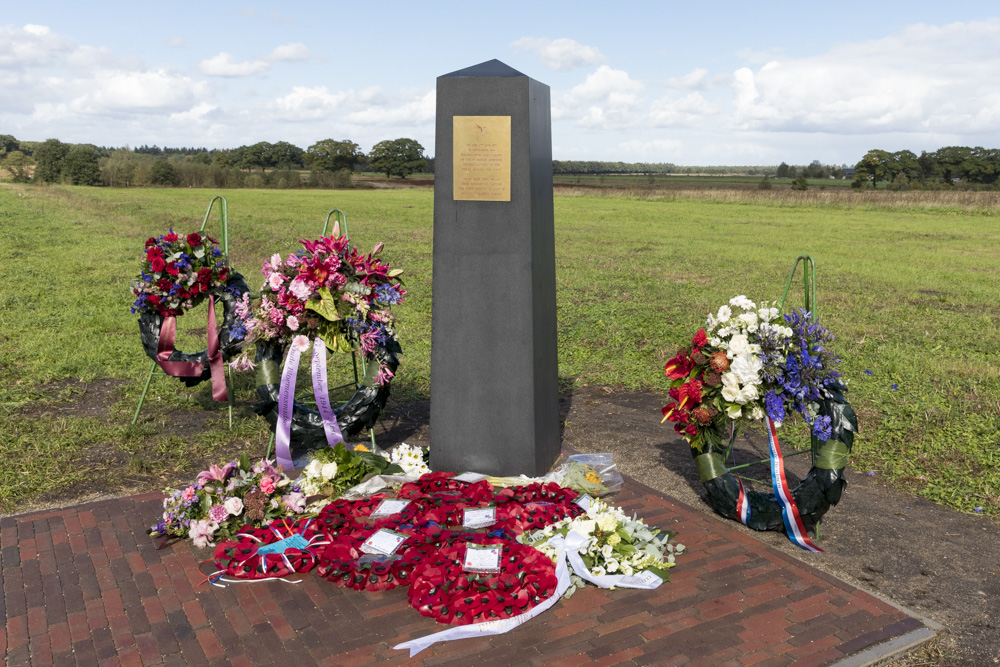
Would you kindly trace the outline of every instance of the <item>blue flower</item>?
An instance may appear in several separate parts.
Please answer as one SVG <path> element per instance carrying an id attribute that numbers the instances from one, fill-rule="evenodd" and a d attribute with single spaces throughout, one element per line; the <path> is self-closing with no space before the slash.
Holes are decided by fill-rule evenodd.
<path id="1" fill-rule="evenodd" d="M 983 507 L 981 506 L 977 506 L 979 507 L 975 507 L 974 510 L 975 512 L 980 513 L 983 511 Z"/>
<path id="2" fill-rule="evenodd" d="M 891 389 L 894 390 L 898 390 L 898 384 L 895 384 L 895 383 L 891 385 Z"/>
<path id="3" fill-rule="evenodd" d="M 830 416 L 823 415 L 816 418 L 813 424 L 813 433 L 819 440 L 824 441 L 828 440 L 832 434 L 832 421 Z"/>
<path id="4" fill-rule="evenodd" d="M 774 391 L 770 391 L 765 394 L 765 406 L 767 414 L 774 421 L 782 423 L 785 419 L 784 403 L 780 396 Z"/>
<path id="5" fill-rule="evenodd" d="M 398 291 L 390 284 L 384 284 L 376 286 L 376 301 L 389 306 L 397 304 L 401 301 L 401 297 Z"/>
<path id="6" fill-rule="evenodd" d="M 872 375 L 873 373 L 873 371 L 866 369 L 863 372 L 867 375 Z"/>
<path id="7" fill-rule="evenodd" d="M 241 323 L 235 323 L 230 327 L 229 331 L 229 335 L 232 340 L 241 340 L 247 335 L 247 330 L 245 326 Z"/>

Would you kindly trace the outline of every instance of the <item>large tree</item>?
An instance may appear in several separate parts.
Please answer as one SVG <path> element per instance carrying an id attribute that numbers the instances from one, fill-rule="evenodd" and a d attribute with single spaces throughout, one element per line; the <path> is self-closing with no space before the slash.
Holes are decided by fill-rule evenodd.
<path id="1" fill-rule="evenodd" d="M 352 170 L 365 157 L 358 144 L 348 140 L 335 140 L 331 138 L 319 141 L 308 147 L 305 157 L 306 163 L 312 170 L 327 172 L 336 172 L 342 169 Z"/>
<path id="2" fill-rule="evenodd" d="M 62 175 L 71 180 L 74 185 L 86 185 L 91 186 L 100 185 L 102 181 L 96 150 L 88 146 L 77 146 L 68 152 L 62 163 Z"/>
<path id="3" fill-rule="evenodd" d="M 303 166 L 304 152 L 300 147 L 285 141 L 280 141 L 271 145 L 267 152 L 267 160 L 271 166 L 281 169 L 286 169 Z"/>
<path id="4" fill-rule="evenodd" d="M 56 139 L 48 139 L 36 147 L 33 154 L 36 164 L 34 179 L 38 181 L 53 183 L 61 180 L 64 159 L 69 152 L 70 146 Z"/>
<path id="5" fill-rule="evenodd" d="M 398 175 L 404 179 L 408 174 L 424 169 L 425 164 L 422 146 L 415 140 L 407 138 L 400 138 L 395 140 L 388 140 L 380 142 L 373 147 L 369 155 L 369 165 L 374 171 L 386 173 L 387 177 Z"/>
<path id="6" fill-rule="evenodd" d="M 22 151 L 16 150 L 7 153 L 5 158 L 2 164 L 5 169 L 10 172 L 11 180 L 16 183 L 25 183 L 29 182 L 31 177 L 30 172 L 31 160 Z"/>

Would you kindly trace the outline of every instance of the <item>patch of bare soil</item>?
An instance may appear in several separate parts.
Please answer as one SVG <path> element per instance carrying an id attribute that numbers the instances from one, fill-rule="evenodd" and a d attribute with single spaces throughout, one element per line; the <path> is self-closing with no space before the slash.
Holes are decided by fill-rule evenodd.
<path id="1" fill-rule="evenodd" d="M 812 554 L 794 547 L 783 533 L 751 531 L 735 522 L 728 522 L 734 529 L 747 531 L 771 546 L 945 626 L 941 636 L 914 653 L 890 663 L 898 667 L 924 665 L 1000 665 L 1000 532 L 996 522 L 987 517 L 967 515 L 893 489 L 865 471 L 847 470 L 849 485 L 840 504 L 831 510 L 821 524 L 817 543 L 826 553 Z M 652 392 L 624 392 L 605 387 L 587 387 L 563 394 L 560 400 L 563 443 L 581 452 L 613 452 L 620 471 L 723 522 L 703 501 L 703 490 L 687 445 L 659 420 L 663 397 Z M 429 401 L 390 402 L 375 428 L 379 445 L 388 446 L 401 442 L 430 446 Z M 159 490 L 167 482 L 176 484 L 189 482 L 175 471 L 171 480 L 153 473 L 127 482 L 106 483 L 98 479 L 46 504 L 66 504 L 115 493 Z M 46 406 L 70 414 L 104 415 L 101 394 L 115 390 L 113 381 L 101 381 L 82 387 L 66 382 L 67 400 Z M 216 412 L 186 410 L 154 417 L 164 424 L 164 435 L 194 435 L 219 420 Z M 766 444 L 760 435 L 738 440 L 737 462 L 766 457 Z M 241 449 L 264 450 L 266 434 L 261 443 L 232 442 L 215 453 L 215 461 L 232 456 Z M 809 470 L 808 456 L 789 459 L 788 471 L 793 485 Z M 753 476 L 767 479 L 766 466 Z M 250 402 L 237 407 L 245 415 Z M 193 468 L 209 462 L 190 462 Z"/>

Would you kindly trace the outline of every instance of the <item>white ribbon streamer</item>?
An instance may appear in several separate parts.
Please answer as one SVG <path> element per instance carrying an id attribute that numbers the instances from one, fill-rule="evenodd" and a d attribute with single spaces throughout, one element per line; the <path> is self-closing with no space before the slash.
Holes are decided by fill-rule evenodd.
<path id="1" fill-rule="evenodd" d="M 660 577 L 650 572 L 643 572 L 639 576 L 611 575 L 593 575 L 583 562 L 579 552 L 587 546 L 588 537 L 572 531 L 564 538 L 558 535 L 549 539 L 548 543 L 559 552 L 556 568 L 557 585 L 553 594 L 547 599 L 523 614 L 510 618 L 455 627 L 396 645 L 394 649 L 409 649 L 411 657 L 437 642 L 476 637 L 504 634 L 550 608 L 566 593 L 571 582 L 567 557 L 578 575 L 602 588 L 619 587 L 653 589 L 664 583 Z"/>

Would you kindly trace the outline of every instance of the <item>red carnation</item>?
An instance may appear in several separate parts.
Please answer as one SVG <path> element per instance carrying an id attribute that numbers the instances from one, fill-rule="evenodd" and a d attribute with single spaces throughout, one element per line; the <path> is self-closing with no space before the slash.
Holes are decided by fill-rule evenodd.
<path id="1" fill-rule="evenodd" d="M 163 271 L 165 267 L 165 263 L 162 257 L 153 257 L 150 261 L 150 268 L 153 273 L 159 273 Z"/>
<path id="2" fill-rule="evenodd" d="M 211 269 L 207 268 L 202 268 L 198 270 L 197 279 L 198 282 L 206 286 L 210 284 L 212 276 Z"/>
<path id="3" fill-rule="evenodd" d="M 187 243 L 193 247 L 196 247 L 202 244 L 202 240 L 201 236 L 197 233 L 192 233 L 187 235 L 186 239 Z"/>
<path id="4" fill-rule="evenodd" d="M 699 329 L 692 341 L 692 345 L 697 348 L 700 348 L 706 345 L 708 341 L 706 333 L 704 329 Z"/>
<path id="5" fill-rule="evenodd" d="M 146 254 L 147 260 L 151 261 L 155 258 L 163 258 L 164 254 L 163 250 L 156 246 L 147 249 Z"/>
<path id="6" fill-rule="evenodd" d="M 166 264 L 166 270 L 168 274 L 172 276 L 176 276 L 179 274 L 179 270 L 173 262 L 171 262 Z"/>
<path id="7" fill-rule="evenodd" d="M 163 237 L 165 242 L 171 243 L 176 242 L 180 237 L 171 229 L 169 233 Z"/>
<path id="8" fill-rule="evenodd" d="M 152 294 L 147 297 L 148 301 L 155 306 L 159 304 L 161 300 L 161 296 L 154 294 Z"/>
<path id="9" fill-rule="evenodd" d="M 690 358 L 689 359 L 687 350 L 680 350 L 675 357 L 668 361 L 665 365 L 665 372 L 666 376 L 672 379 L 678 379 L 686 377 L 690 372 L 694 365 Z"/>
<path id="10" fill-rule="evenodd" d="M 173 286 L 173 282 L 165 278 L 160 278 L 156 284 L 159 289 L 164 292 L 168 292 Z"/>
<path id="11" fill-rule="evenodd" d="M 145 247 L 147 250 L 150 248 L 155 246 L 156 242 L 155 238 L 151 237 L 145 242 Z"/>

